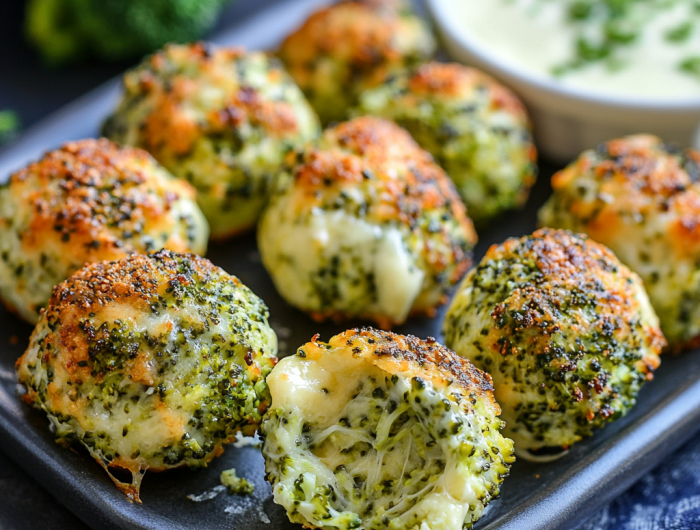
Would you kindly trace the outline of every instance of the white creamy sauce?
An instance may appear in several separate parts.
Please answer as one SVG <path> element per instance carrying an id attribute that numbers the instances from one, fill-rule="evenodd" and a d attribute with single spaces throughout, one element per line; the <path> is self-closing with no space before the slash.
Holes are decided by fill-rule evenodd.
<path id="1" fill-rule="evenodd" d="M 697 57 L 700 62 L 700 13 L 693 0 L 670 0 L 668 8 L 647 11 L 641 1 L 636 13 L 643 20 L 635 42 L 616 48 L 615 59 L 592 62 L 556 78 L 563 84 L 605 94 L 625 95 L 635 97 L 687 97 L 700 96 L 700 74 L 685 73 L 678 65 L 689 57 Z M 441 7 L 456 24 L 477 43 L 511 67 L 527 70 L 543 77 L 554 78 L 553 69 L 576 58 L 576 37 L 580 32 L 594 40 L 601 34 L 602 22 L 596 19 L 574 25 L 569 19 L 567 11 L 572 2 L 562 0 L 436 0 Z M 689 37 L 680 42 L 669 42 L 667 33 L 690 21 L 693 27 Z"/>

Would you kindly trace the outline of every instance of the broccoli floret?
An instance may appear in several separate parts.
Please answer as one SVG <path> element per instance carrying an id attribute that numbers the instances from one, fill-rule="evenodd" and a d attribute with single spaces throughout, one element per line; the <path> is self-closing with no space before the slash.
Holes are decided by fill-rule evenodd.
<path id="1" fill-rule="evenodd" d="M 169 42 L 187 42 L 198 38 L 213 25 L 221 9 L 229 0 L 30 0 L 27 6 L 26 34 L 48 64 L 56 65 L 81 59 L 90 56 L 110 61 L 134 58 L 152 51 Z"/>
<path id="2" fill-rule="evenodd" d="M 243 495 L 251 495 L 254 491 L 254 485 L 250 483 L 244 478 L 237 476 L 235 467 L 222 472 L 220 476 L 220 481 L 222 485 L 227 487 L 229 493 Z"/>
<path id="3" fill-rule="evenodd" d="M 1 145 L 11 140 L 17 133 L 21 126 L 19 116 L 13 110 L 4 110 L 0 112 L 0 145 Z"/>

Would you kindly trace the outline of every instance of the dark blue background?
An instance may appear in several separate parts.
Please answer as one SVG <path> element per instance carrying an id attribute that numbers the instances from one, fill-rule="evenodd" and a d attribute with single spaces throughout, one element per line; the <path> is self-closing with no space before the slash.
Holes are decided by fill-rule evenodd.
<path id="1" fill-rule="evenodd" d="M 90 64 L 75 66 L 59 71 L 53 71 L 43 68 L 31 50 L 24 44 L 21 31 L 24 2 L 17 0 L 0 0 L 0 110 L 12 109 L 18 112 L 24 127 L 29 126 L 70 101 L 124 70 L 129 64 L 98 65 Z M 645 477 L 625 494 L 614 500 L 584 526 L 584 530 L 689 530 L 700 529 L 700 440 L 693 440 Z M 64 508 L 38 483 L 24 475 L 19 466 L 0 452 L 0 530 L 80 530 L 87 527 Z M 240 0 L 224 12 L 218 27 L 224 27 L 242 19 L 258 9 L 281 0 Z"/>

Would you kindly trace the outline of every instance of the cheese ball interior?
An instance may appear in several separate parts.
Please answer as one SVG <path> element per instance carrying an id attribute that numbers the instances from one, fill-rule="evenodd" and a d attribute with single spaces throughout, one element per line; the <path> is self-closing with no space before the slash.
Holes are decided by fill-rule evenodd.
<path id="1" fill-rule="evenodd" d="M 318 119 L 300 91 L 277 60 L 261 52 L 246 52 L 239 48 L 213 48 L 201 43 L 187 45 L 169 45 L 143 62 L 124 76 L 124 94 L 117 110 L 105 123 L 103 134 L 122 143 L 143 147 L 174 174 L 191 182 L 198 189 L 198 201 L 210 224 L 212 237 L 222 239 L 254 227 L 285 153 L 292 147 L 316 137 L 319 131 Z"/>
<path id="2" fill-rule="evenodd" d="M 430 30 L 422 19 L 414 14 L 408 2 L 401 0 L 344 0 L 315 12 L 300 28 L 283 42 L 278 54 L 325 124 L 343 119 L 348 109 L 355 104 L 359 93 L 366 89 L 380 84 L 389 73 L 424 61 L 434 54 L 436 45 Z"/>
<path id="3" fill-rule="evenodd" d="M 552 178 L 554 194 L 540 212 L 540 225 L 564 228 L 586 233 L 593 239 L 610 247 L 620 260 L 641 276 L 652 303 L 660 319 L 663 332 L 674 349 L 697 345 L 700 341 L 700 182 L 700 153 L 693 150 L 680 150 L 664 144 L 658 137 L 639 135 L 611 141 L 581 155 L 579 159 Z"/>
<path id="4" fill-rule="evenodd" d="M 466 271 L 476 237 L 471 223 L 451 182 L 426 152 L 420 149 L 406 132 L 391 122 L 364 116 L 328 129 L 319 141 L 290 160 L 290 170 L 281 175 L 278 187 L 260 222 L 258 240 L 263 262 L 281 295 L 291 304 L 310 313 L 316 318 L 364 318 L 373 320 L 385 328 L 405 321 L 409 314 L 432 314 L 436 306 L 444 302 L 447 293 Z"/>
<path id="5" fill-rule="evenodd" d="M 106 139 L 96 140 L 91 139 L 68 143 L 14 174 L 0 189 L 0 295 L 8 307 L 33 324 L 37 321 L 40 309 L 47 303 L 54 285 L 64 280 L 87 262 L 118 259 L 134 252 L 147 252 L 166 248 L 181 252 L 205 253 L 208 235 L 207 223 L 195 201 L 195 191 L 188 183 L 174 178 L 143 150 L 131 148 L 121 148 Z"/>
<path id="6" fill-rule="evenodd" d="M 360 97 L 358 107 L 352 112 L 356 115 L 369 114 L 391 119 L 409 131 L 422 148 L 430 152 L 438 163 L 451 177 L 464 201 L 473 220 L 478 224 L 484 223 L 506 210 L 521 206 L 526 200 L 537 175 L 536 152 L 530 130 L 530 122 L 523 105 L 513 93 L 490 77 L 475 69 L 456 64 L 429 63 L 410 71 L 391 76 L 382 84 L 363 93 Z"/>
<path id="7" fill-rule="evenodd" d="M 543 229 L 529 236 L 492 246 L 480 264 L 464 279 L 448 311 L 444 325 L 446 345 L 492 375 L 496 399 L 502 409 L 506 427 L 504 434 L 514 440 L 519 456 L 524 450 L 546 447 L 567 447 L 630 410 L 643 383 L 651 379 L 653 370 L 659 366 L 659 354 L 665 342 L 656 317 L 639 278 L 617 260 L 608 249 L 586 238 L 569 232 Z"/>
<path id="8" fill-rule="evenodd" d="M 268 322 L 268 310 L 261 300 L 235 278 L 198 256 L 161 251 L 148 255 L 133 255 L 118 261 L 89 264 L 56 288 L 33 333 L 27 351 L 16 363 L 20 382 L 28 391 L 24 399 L 47 412 L 58 441 L 81 443 L 106 470 L 113 466 L 132 472 L 133 483 L 123 483 L 110 474 L 116 485 L 132 500 L 138 502 L 141 479 L 147 469 L 164 470 L 185 465 L 192 467 L 202 466 L 223 452 L 222 445 L 234 441 L 239 430 L 252 435 L 268 405 L 269 393 L 264 380 L 276 362 L 277 339 Z"/>
<path id="9" fill-rule="evenodd" d="M 487 503 L 499 495 L 499 486 L 513 461 L 513 443 L 500 434 L 499 406 L 494 401 L 490 377 L 434 341 L 367 329 L 354 329 L 333 337 L 328 344 L 313 340 L 298 350 L 296 355 L 282 360 L 268 378 L 273 403 L 261 426 L 268 481 L 272 482 L 274 501 L 286 509 L 290 520 L 310 528 L 335 528 L 460 530 L 469 527 L 478 519 Z"/>

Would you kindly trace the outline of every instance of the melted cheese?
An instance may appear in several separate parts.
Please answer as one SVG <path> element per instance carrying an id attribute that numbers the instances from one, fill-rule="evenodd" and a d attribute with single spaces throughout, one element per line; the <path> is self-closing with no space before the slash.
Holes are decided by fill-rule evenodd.
<path id="1" fill-rule="evenodd" d="M 307 219 L 295 222 L 284 218 L 284 211 L 292 211 L 281 203 L 269 210 L 261 224 L 259 242 L 262 258 L 268 270 L 274 271 L 273 279 L 279 292 L 294 305 L 313 311 L 339 310 L 358 315 L 385 315 L 395 322 L 404 322 L 422 288 L 425 274 L 417 265 L 414 257 L 404 244 L 402 234 L 398 228 L 375 225 L 353 217 L 342 211 L 317 211 Z M 318 289 L 323 282 L 321 289 L 337 289 L 338 298 L 333 307 L 326 307 Z M 321 277 L 321 269 L 334 261 L 338 261 L 341 274 L 337 277 Z"/>

